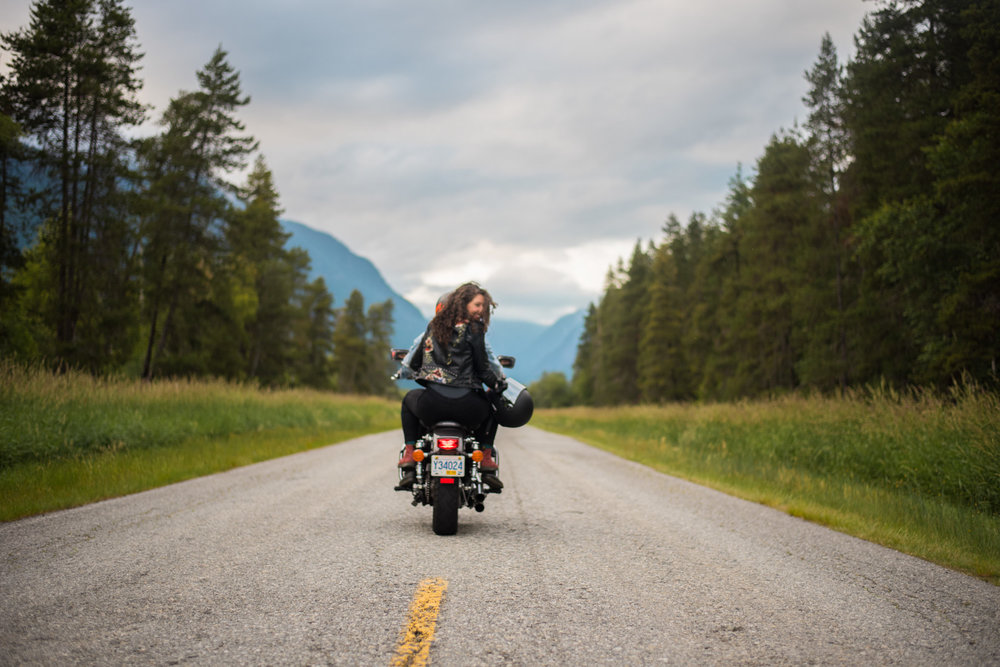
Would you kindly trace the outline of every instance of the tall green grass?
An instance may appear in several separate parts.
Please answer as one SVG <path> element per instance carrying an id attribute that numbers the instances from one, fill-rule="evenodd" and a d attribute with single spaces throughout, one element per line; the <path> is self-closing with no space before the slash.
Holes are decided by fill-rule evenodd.
<path id="1" fill-rule="evenodd" d="M 772 400 L 723 404 L 691 404 L 627 408 L 542 410 L 532 419 L 535 426 L 567 434 L 642 463 L 842 530 L 1000 583 L 1000 399 L 994 394 L 964 387 L 944 396 L 921 392 L 900 393 L 883 388 L 852 393 L 836 398 L 789 396 Z"/>
<path id="2" fill-rule="evenodd" d="M 56 376 L 44 370 L 0 361 L 0 521 L 133 492 L 362 435 L 398 428 L 398 403 L 377 398 L 342 396 L 308 390 L 262 390 L 250 385 L 211 381 L 168 381 L 151 383 L 111 378 L 95 378 L 74 371 Z"/>

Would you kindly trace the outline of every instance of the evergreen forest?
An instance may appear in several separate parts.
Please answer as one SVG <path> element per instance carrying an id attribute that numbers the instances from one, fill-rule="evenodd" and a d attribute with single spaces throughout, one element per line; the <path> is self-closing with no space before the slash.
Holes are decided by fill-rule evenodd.
<path id="1" fill-rule="evenodd" d="M 309 282 L 310 257 L 300 249 L 287 249 L 278 193 L 260 147 L 238 116 L 250 100 L 221 45 L 194 77 L 195 90 L 180 90 L 168 103 L 153 136 L 137 137 L 151 110 L 139 102 L 141 54 L 131 10 L 120 0 L 35 0 L 27 27 L 0 34 L 4 71 L 0 84 L 0 355 L 26 363 L 145 379 L 214 377 L 281 387 L 303 386 L 354 393 L 383 394 L 391 391 L 387 353 L 392 327 L 392 301 L 365 306 L 361 293 L 342 295 L 339 309 L 321 278 Z M 230 182 L 239 173 L 247 174 L 243 183 Z"/>
<path id="2" fill-rule="evenodd" d="M 593 405 L 739 399 L 800 390 L 828 392 L 876 383 L 944 388 L 958 381 L 996 388 L 1000 347 L 1000 0 L 878 0 L 857 30 L 853 58 L 842 63 L 829 36 L 817 36 L 819 56 L 804 74 L 808 87 L 803 124 L 776 131 L 749 175 L 738 169 L 716 211 L 692 214 L 685 223 L 668 215 L 659 239 L 637 243 L 631 256 L 609 270 L 604 293 L 588 312 L 571 380 L 573 401 Z M 170 98 L 153 136 L 138 136 L 151 111 L 139 102 L 141 55 L 131 11 L 122 0 L 34 0 L 28 25 L 0 37 L 0 355 L 45 366 L 135 377 L 218 377 L 270 386 L 306 386 L 355 393 L 390 392 L 387 354 L 392 326 L 392 302 L 365 305 L 361 294 L 339 295 L 340 308 L 321 279 L 308 280 L 310 259 L 303 250 L 286 248 L 278 191 L 256 140 L 239 119 L 250 99 L 222 46 L 194 75 L 194 88 Z"/>
<path id="3" fill-rule="evenodd" d="M 669 215 L 659 240 L 636 244 L 633 254 L 608 271 L 603 297 L 589 308 L 574 367 L 572 387 L 576 403 L 605 405 L 764 397 L 798 390 L 828 392 L 875 384 L 941 389 L 957 383 L 996 388 L 1000 350 L 1000 3 L 995 0 L 903 0 L 875 3 L 856 33 L 854 58 L 842 63 L 828 34 L 821 39 L 818 57 L 806 72 L 805 123 L 774 133 L 750 176 L 737 169 L 726 197 L 711 214 L 695 213 L 685 223 Z"/>

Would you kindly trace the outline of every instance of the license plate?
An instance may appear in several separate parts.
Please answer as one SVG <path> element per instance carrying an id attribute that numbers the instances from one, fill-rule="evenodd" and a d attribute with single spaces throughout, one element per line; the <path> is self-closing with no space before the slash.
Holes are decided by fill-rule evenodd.
<path id="1" fill-rule="evenodd" d="M 465 460 L 465 456 L 451 456 L 435 455 L 431 457 L 431 477 L 464 477 Z"/>

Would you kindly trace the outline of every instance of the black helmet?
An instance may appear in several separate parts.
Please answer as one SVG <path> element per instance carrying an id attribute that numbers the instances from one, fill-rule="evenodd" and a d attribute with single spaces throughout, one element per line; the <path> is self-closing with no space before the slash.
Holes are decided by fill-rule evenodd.
<path id="1" fill-rule="evenodd" d="M 516 398 L 512 403 L 504 397 L 496 403 L 496 414 L 498 423 L 502 426 L 510 428 L 514 428 L 522 426 L 528 423 L 533 413 L 533 400 L 527 390 L 521 390 L 518 394 Z"/>

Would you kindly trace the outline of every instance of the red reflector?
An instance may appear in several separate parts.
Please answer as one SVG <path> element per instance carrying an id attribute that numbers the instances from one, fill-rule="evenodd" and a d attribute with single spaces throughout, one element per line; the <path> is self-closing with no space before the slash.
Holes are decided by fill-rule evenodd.
<path id="1" fill-rule="evenodd" d="M 440 483 L 445 484 L 455 484 L 455 479 L 457 478 L 451 477 L 452 478 L 446 477 L 442 477 L 444 478 L 440 478 Z"/>
<path id="2" fill-rule="evenodd" d="M 459 442 L 458 438 L 438 438 L 437 441 L 438 448 L 444 450 L 453 450 L 458 448 Z"/>

